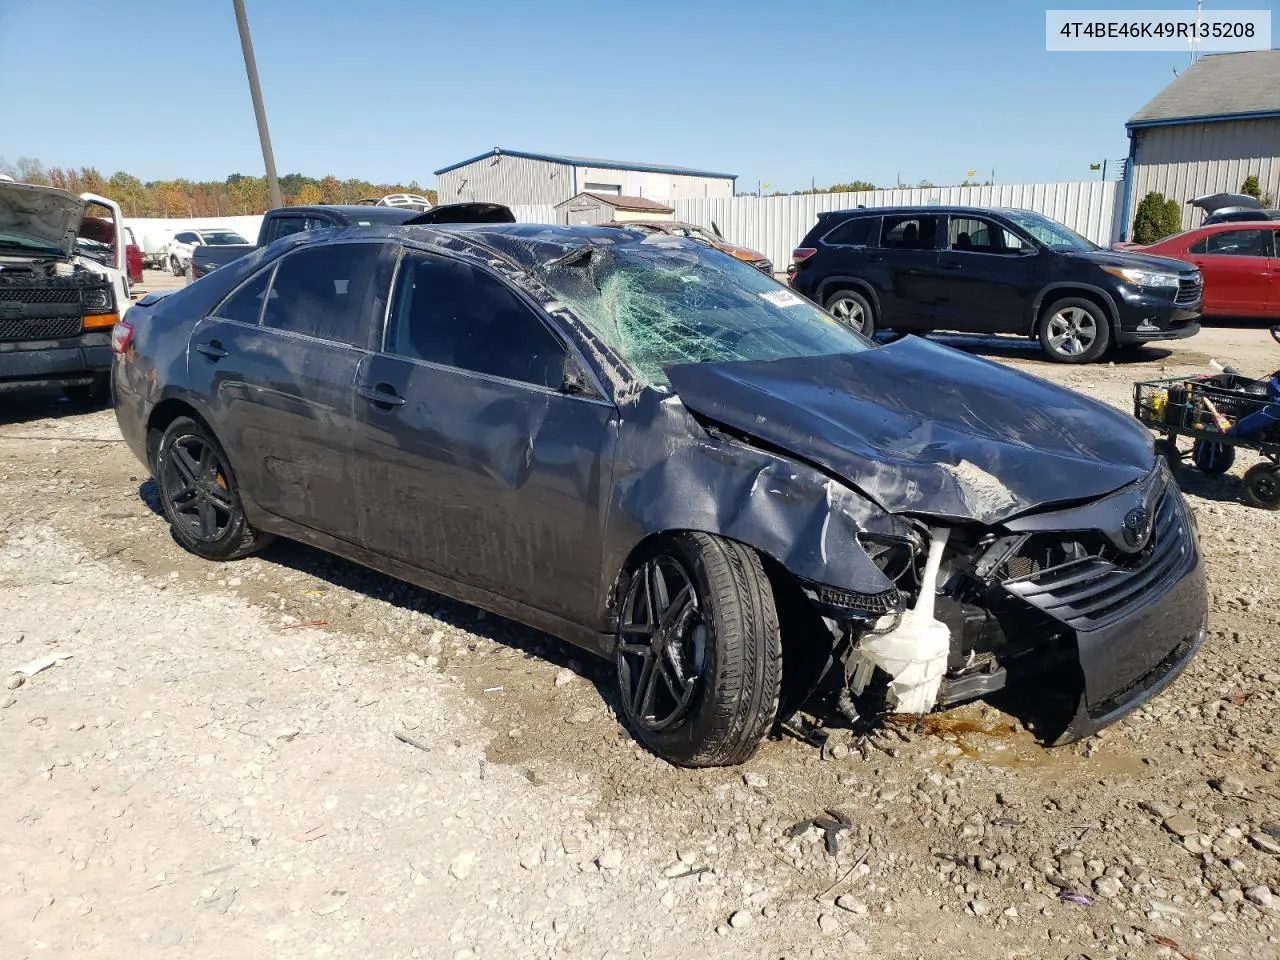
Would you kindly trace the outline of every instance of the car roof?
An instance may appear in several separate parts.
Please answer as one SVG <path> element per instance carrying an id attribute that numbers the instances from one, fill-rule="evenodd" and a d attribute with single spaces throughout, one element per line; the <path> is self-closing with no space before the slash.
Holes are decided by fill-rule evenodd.
<path id="1" fill-rule="evenodd" d="M 883 206 L 859 208 L 847 208 L 819 213 L 819 218 L 842 216 L 878 216 L 888 214 L 951 214 L 958 213 L 996 215 L 1007 215 L 1013 213 L 1033 213 L 1035 212 L 1016 208 L 964 206 L 966 205 L 935 205 L 924 205 Z"/>
<path id="2" fill-rule="evenodd" d="M 311 205 L 280 208 L 277 212 L 284 215 L 291 214 L 338 214 L 350 219 L 360 219 L 386 222 L 392 224 L 397 224 L 420 214 L 424 211 L 406 207 L 378 206 L 367 204 L 334 204 L 332 205 Z"/>
<path id="3" fill-rule="evenodd" d="M 383 239 L 445 249 L 457 254 L 485 260 L 495 254 L 523 269 L 530 270 L 585 247 L 594 245 L 616 247 L 653 241 L 654 235 L 638 230 L 627 230 L 624 225 L 565 226 L 541 224 L 500 223 L 399 225 L 392 223 L 376 223 L 296 233 L 279 242 L 289 246 L 347 240 Z M 702 248 L 688 240 L 663 235 L 662 242 Z"/>

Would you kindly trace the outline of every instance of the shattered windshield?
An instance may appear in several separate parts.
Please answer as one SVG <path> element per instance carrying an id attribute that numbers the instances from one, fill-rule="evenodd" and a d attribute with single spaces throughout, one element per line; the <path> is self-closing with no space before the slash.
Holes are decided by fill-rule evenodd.
<path id="1" fill-rule="evenodd" d="M 861 352 L 872 344 L 803 298 L 750 266 L 726 255 L 686 241 L 655 234 L 639 243 L 586 246 L 552 265 L 544 282 L 564 302 L 649 385 L 667 385 L 664 365 L 690 362 L 755 361 Z"/>

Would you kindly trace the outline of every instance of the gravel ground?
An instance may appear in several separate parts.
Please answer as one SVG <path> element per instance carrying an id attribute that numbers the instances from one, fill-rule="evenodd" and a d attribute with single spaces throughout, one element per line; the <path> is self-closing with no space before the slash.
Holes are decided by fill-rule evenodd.
<path id="1" fill-rule="evenodd" d="M 769 742 L 746 768 L 695 772 L 672 769 L 638 748 L 617 722 L 610 669 L 549 637 L 297 545 L 278 544 L 258 558 L 212 565 L 181 552 L 158 515 L 153 485 L 121 442 L 110 411 L 80 411 L 50 393 L 4 396 L 0 410 L 0 687 L 0 735 L 9 755 L 0 805 L 0 957 L 198 958 L 825 957 L 1280 957 L 1279 612 L 1273 555 L 1280 518 L 1242 505 L 1238 479 L 1251 457 L 1217 480 L 1184 475 L 1210 566 L 1211 635 L 1200 657 L 1166 694 L 1089 743 L 1046 751 L 1012 717 L 980 703 L 935 716 L 923 730 L 889 726 L 865 753 L 838 730 L 824 751 L 790 740 Z M 1258 374 L 1280 364 L 1264 329 L 1211 330 L 1186 344 L 1138 353 L 1135 362 L 1073 370 L 1038 362 L 1028 350 L 982 347 L 992 356 L 1128 408 L 1131 380 L 1203 370 L 1209 354 Z M 787 828 L 830 808 L 849 818 L 832 856 L 817 829 L 788 837 Z M 56 654 L 67 657 L 19 684 L 12 669 Z M 1060 900 L 1061 890 L 1090 896 L 1091 906 Z"/>

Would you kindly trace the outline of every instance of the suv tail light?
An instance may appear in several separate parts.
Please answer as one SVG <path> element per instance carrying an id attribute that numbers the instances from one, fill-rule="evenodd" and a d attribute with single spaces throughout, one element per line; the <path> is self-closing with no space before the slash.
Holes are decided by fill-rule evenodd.
<path id="1" fill-rule="evenodd" d="M 816 248 L 812 248 L 798 247 L 793 250 L 792 261 L 787 270 L 788 281 L 793 280 L 801 264 L 812 256 L 817 252 Z"/>
<path id="2" fill-rule="evenodd" d="M 129 322 L 121 320 L 113 326 L 111 337 L 111 347 L 114 354 L 122 355 L 128 350 L 133 338 L 134 328 Z"/>

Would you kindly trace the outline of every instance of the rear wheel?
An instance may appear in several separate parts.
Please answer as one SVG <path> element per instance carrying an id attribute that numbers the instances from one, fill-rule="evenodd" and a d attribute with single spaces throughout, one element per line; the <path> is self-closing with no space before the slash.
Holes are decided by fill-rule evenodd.
<path id="1" fill-rule="evenodd" d="M 843 324 L 868 337 L 874 336 L 876 328 L 874 311 L 870 302 L 864 294 L 856 290 L 842 289 L 834 292 L 826 298 L 825 307 L 830 314 Z"/>
<path id="2" fill-rule="evenodd" d="M 700 533 L 686 533 L 660 539 L 632 570 L 622 595 L 615 659 L 624 717 L 639 741 L 662 758 L 679 766 L 702 767 L 742 763 L 753 755 L 775 720 L 782 679 L 781 641 L 774 595 L 757 553 L 739 543 Z"/>
<path id="3" fill-rule="evenodd" d="M 1254 465 L 1246 472 L 1243 479 L 1245 502 L 1252 506 L 1268 510 L 1280 510 L 1280 465 L 1265 462 Z"/>
<path id="4" fill-rule="evenodd" d="M 164 430 L 157 453 L 155 473 L 160 490 L 162 506 L 177 541 L 187 550 L 206 559 L 223 561 L 242 558 L 268 544 L 273 537 L 254 530 L 248 524 L 233 473 L 225 453 L 212 434 L 203 424 L 186 417 L 178 417 Z"/>
<path id="5" fill-rule="evenodd" d="M 1045 353 L 1056 362 L 1076 364 L 1094 362 L 1105 352 L 1111 340 L 1110 324 L 1100 307 L 1091 301 L 1081 298 L 1065 298 L 1051 304 L 1043 313 L 1038 328 L 1038 336 Z"/>

